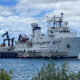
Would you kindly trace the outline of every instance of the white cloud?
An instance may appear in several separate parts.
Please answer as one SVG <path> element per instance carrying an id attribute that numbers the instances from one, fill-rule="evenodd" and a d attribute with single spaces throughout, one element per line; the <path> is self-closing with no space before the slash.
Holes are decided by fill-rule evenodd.
<path id="1" fill-rule="evenodd" d="M 38 3 L 38 4 L 42 3 L 40 4 L 44 3 L 48 3 L 61 2 L 70 1 L 75 2 L 73 1 L 78 1 L 80 0 L 76 0 L 72 1 L 74 0 L 18 0 L 20 4 L 26 4 L 26 3 L 31 4 L 35 4 Z"/>
<path id="2" fill-rule="evenodd" d="M 13 7 L 4 6 L 0 6 L 0 16 L 8 16 L 13 15 L 13 11 L 12 11 L 14 7 L 12 6 Z"/>
<path id="3" fill-rule="evenodd" d="M 38 1 L 34 0 L 17 0 L 17 2 L 16 6 L 12 7 L 14 6 L 9 7 L 7 6 L 0 6 L 0 26 L 1 32 L 0 34 L 3 34 L 5 30 L 6 32 L 7 30 L 11 33 L 10 34 L 16 35 L 14 36 L 18 36 L 19 33 L 25 34 L 23 33 L 30 34 L 31 34 L 31 25 L 29 25 L 33 22 L 38 22 L 42 28 L 42 31 L 45 32 L 47 28 L 46 24 L 47 25 L 45 22 L 46 22 L 46 15 L 50 15 L 50 16 L 54 14 L 58 14 L 59 15 L 62 11 L 64 14 L 64 20 L 65 20 L 69 21 L 69 25 L 71 29 L 75 29 L 76 31 L 80 32 L 80 10 L 79 12 L 80 6 L 80 0 L 73 0 L 75 1 L 71 0 L 36 0 Z M 36 18 L 32 16 L 34 16 L 39 15 L 42 11 L 46 10 L 45 11 L 51 10 L 51 12 L 44 14 L 44 16 Z M 3 16 L 8 16 L 6 17 Z"/>
<path id="4" fill-rule="evenodd" d="M 10 16 L 8 17 L 0 17 L 0 21 L 1 25 L 0 23 L 0 28 L 6 30 L 4 31 L 9 31 L 10 33 L 15 32 L 17 32 L 14 34 L 25 33 L 30 33 L 26 31 L 29 31 L 28 28 L 32 29 L 30 27 L 30 23 L 34 22 L 32 21 L 37 22 L 34 18 L 25 18 L 17 16 Z"/>
<path id="5" fill-rule="evenodd" d="M 58 3 L 54 3 L 55 0 L 50 0 L 53 2 L 51 3 L 46 3 L 47 1 L 49 0 L 43 0 L 43 2 L 46 2 L 44 3 L 28 4 L 30 3 L 28 3 L 29 1 L 36 2 L 35 0 L 31 1 L 33 0 L 19 0 L 18 5 L 17 3 L 16 9 L 17 13 L 18 13 L 23 16 L 33 16 L 39 14 L 41 14 L 39 13 L 43 10 L 46 10 L 47 11 L 51 9 L 52 10 L 53 9 L 54 10 L 53 13 L 58 13 L 58 14 L 62 12 L 65 12 L 63 13 L 67 16 L 64 17 L 68 17 L 73 16 L 73 18 L 76 14 L 77 16 L 80 15 L 80 10 L 79 12 L 80 6 L 80 1 L 78 0 L 73 1 L 71 0 L 66 0 L 68 1 L 62 0 L 56 0 L 57 2 Z M 72 7 L 75 6 L 74 8 Z M 38 1 L 40 0 L 36 0 Z"/>

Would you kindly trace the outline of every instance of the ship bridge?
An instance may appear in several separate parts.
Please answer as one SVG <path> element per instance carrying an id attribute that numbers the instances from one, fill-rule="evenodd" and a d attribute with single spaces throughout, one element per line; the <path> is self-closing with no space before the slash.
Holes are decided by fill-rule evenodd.
<path id="1" fill-rule="evenodd" d="M 62 12 L 60 17 L 54 16 L 55 17 L 50 17 L 47 22 L 49 27 L 48 26 L 47 34 L 51 39 L 51 37 L 54 38 L 52 37 L 57 38 L 61 38 L 72 37 L 76 37 L 77 36 L 76 32 L 71 32 L 69 27 L 68 26 L 68 22 L 63 20 L 63 14 Z M 50 28 L 51 24 L 53 24 L 52 27 L 51 26 Z"/>

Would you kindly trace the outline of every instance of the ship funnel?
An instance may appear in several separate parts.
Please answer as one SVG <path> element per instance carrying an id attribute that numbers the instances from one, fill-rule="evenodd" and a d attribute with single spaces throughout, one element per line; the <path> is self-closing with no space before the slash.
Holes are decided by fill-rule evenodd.
<path id="1" fill-rule="evenodd" d="M 37 27 L 38 27 L 38 23 L 32 23 L 31 25 L 33 29 Z"/>

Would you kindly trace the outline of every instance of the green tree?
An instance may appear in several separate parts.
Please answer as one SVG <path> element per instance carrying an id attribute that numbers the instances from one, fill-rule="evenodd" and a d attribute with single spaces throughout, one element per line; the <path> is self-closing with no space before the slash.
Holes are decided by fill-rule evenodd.
<path id="1" fill-rule="evenodd" d="M 56 67 L 55 63 L 52 62 L 54 61 L 50 61 L 50 63 L 46 65 L 44 64 L 41 68 L 40 72 L 38 72 L 38 74 L 36 76 L 32 77 L 32 80 L 80 80 L 80 70 L 78 73 L 72 72 L 69 71 L 69 67 L 67 63 L 63 63 L 61 67 Z"/>
<path id="2" fill-rule="evenodd" d="M 11 80 L 12 73 L 11 69 L 9 72 L 4 71 L 4 69 L 0 69 L 0 80 Z"/>

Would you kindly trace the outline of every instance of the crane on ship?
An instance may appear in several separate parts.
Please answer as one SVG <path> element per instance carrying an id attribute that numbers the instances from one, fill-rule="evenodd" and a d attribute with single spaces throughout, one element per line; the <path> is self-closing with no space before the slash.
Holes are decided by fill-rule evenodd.
<path id="1" fill-rule="evenodd" d="M 8 46 L 13 46 L 14 41 L 14 37 L 10 39 L 8 31 L 2 35 L 2 37 L 6 36 L 6 39 L 3 40 L 3 44 L 5 47 L 5 41 L 8 41 Z M 11 45 L 10 43 L 11 41 Z"/>
<path id="2" fill-rule="evenodd" d="M 23 37 L 20 33 L 18 39 L 19 42 L 22 38 L 23 40 Z"/>
<path id="3" fill-rule="evenodd" d="M 24 37 L 20 34 L 19 33 L 18 41 L 25 42 L 27 40 L 29 40 L 29 38 Z"/>

